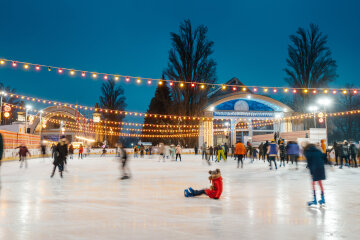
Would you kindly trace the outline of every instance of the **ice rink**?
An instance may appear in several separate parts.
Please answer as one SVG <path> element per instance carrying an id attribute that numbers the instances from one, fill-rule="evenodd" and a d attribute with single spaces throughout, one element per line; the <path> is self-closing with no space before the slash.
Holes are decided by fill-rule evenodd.
<path id="1" fill-rule="evenodd" d="M 324 184 L 327 204 L 326 208 L 308 208 L 305 203 L 312 199 L 309 173 L 303 163 L 297 171 L 291 165 L 272 172 L 263 161 L 257 161 L 252 165 L 247 159 L 243 169 L 237 169 L 235 161 L 231 159 L 224 163 L 217 163 L 209 167 L 202 161 L 200 156 L 185 155 L 182 162 L 158 162 L 158 158 L 130 159 L 130 166 L 134 178 L 127 180 L 119 180 L 120 173 L 119 162 L 112 157 L 91 157 L 81 160 L 69 160 L 68 169 L 61 180 L 58 173 L 51 180 L 50 175 L 52 167 L 52 159 L 37 159 L 29 160 L 27 169 L 19 169 L 19 161 L 5 162 L 1 167 L 0 220 L 0 240 L 16 239 L 27 240 L 59 239 L 63 240 L 98 239 L 264 239 L 360 239 L 360 169 L 346 168 L 342 170 L 335 168 L 327 168 L 327 179 Z M 190 186 L 198 190 L 209 186 L 208 169 L 221 168 L 224 184 L 224 191 L 219 201 L 210 199 L 206 196 L 194 198 L 185 198 L 182 191 Z"/>

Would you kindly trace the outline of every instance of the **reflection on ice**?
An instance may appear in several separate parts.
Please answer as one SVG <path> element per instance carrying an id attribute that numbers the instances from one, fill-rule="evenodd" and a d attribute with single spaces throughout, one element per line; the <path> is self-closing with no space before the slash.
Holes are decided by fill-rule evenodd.
<path id="1" fill-rule="evenodd" d="M 194 198 L 184 198 L 182 191 L 190 186 L 199 189 L 209 186 L 208 173 L 209 168 L 198 156 L 183 156 L 183 162 L 159 162 L 155 159 L 138 159 L 129 161 L 134 178 L 124 181 L 119 181 L 119 163 L 110 157 L 100 159 L 95 157 L 81 160 L 71 160 L 63 180 L 56 176 L 50 180 L 51 160 L 29 160 L 29 169 L 19 169 L 17 162 L 8 162 L 3 164 L 1 172 L 2 188 L 0 194 L 0 239 L 117 239 L 121 238 L 136 239 L 259 239 L 357 239 L 360 232 L 358 220 L 360 210 L 357 201 L 360 189 L 351 185 L 359 181 L 359 169 L 334 169 L 327 172 L 328 178 L 324 183 L 327 200 L 327 209 L 309 209 L 305 204 L 311 197 L 310 179 L 307 171 L 302 164 L 297 172 L 289 165 L 276 171 L 269 171 L 265 162 L 256 162 L 251 165 L 247 159 L 243 169 L 236 168 L 236 162 L 231 160 L 226 163 L 214 164 L 211 169 L 220 168 L 222 172 L 224 189 L 221 199 L 213 200 L 205 196 Z"/>

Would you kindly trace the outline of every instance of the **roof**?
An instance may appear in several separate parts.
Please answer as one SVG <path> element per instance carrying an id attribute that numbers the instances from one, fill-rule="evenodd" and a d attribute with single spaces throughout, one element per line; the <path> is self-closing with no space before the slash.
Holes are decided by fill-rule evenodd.
<path id="1" fill-rule="evenodd" d="M 214 98 L 216 98 L 220 96 L 230 94 L 228 93 L 233 93 L 232 86 L 231 88 L 227 87 L 226 89 L 222 89 L 222 85 L 217 85 L 219 86 L 215 87 L 212 91 L 208 93 L 208 97 L 209 99 Z M 223 84 L 226 85 L 237 86 L 241 87 L 245 86 L 238 78 L 234 77 L 228 81 Z M 246 89 L 244 92 L 253 93 L 248 89 Z"/>

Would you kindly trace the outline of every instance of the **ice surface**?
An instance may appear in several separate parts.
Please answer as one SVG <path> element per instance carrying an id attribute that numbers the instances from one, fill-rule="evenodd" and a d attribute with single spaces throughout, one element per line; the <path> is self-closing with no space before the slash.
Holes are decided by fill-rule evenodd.
<path id="1" fill-rule="evenodd" d="M 119 181 L 120 174 L 119 162 L 112 157 L 101 158 L 96 157 L 80 160 L 69 160 L 68 172 L 64 174 L 64 179 L 60 179 L 58 172 L 52 180 L 49 175 L 52 167 L 50 159 L 38 159 L 30 160 L 28 169 L 20 169 L 17 161 L 3 163 L 1 170 L 2 188 L 0 194 L 0 239 L 42 240 L 62 239 L 60 240 L 77 239 L 225 239 L 359 239 L 360 230 L 359 177 L 360 169 L 348 169 L 328 168 L 325 184 L 327 207 L 323 209 L 306 207 L 306 202 L 312 199 L 309 173 L 302 164 L 297 172 L 292 166 L 270 172 L 266 163 L 258 161 L 251 165 L 247 159 L 243 169 L 237 169 L 235 161 L 229 159 L 227 163 L 213 164 L 210 168 L 197 156 L 185 155 L 182 162 L 157 162 L 158 158 L 130 159 L 130 165 L 133 175 L 131 180 Z M 212 200 L 205 196 L 194 198 L 185 198 L 182 191 L 190 186 L 197 189 L 209 186 L 207 170 L 220 167 L 224 181 L 224 191 L 220 200 Z"/>

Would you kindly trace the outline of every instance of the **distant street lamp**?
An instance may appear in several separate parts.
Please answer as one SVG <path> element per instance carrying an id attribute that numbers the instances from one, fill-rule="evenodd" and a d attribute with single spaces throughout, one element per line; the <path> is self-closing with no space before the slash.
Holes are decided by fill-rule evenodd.
<path id="1" fill-rule="evenodd" d="M 27 121 L 28 111 L 32 109 L 32 106 L 30 105 L 26 105 L 25 110 L 26 108 L 25 115 L 25 133 L 26 135 L 28 128 L 28 124 L 27 122 L 28 120 Z"/>
<path id="2" fill-rule="evenodd" d="M 318 110 L 319 109 L 318 106 L 312 105 L 310 106 L 309 106 L 308 110 L 309 108 L 309 112 L 310 110 L 313 114 L 314 120 L 314 125 L 316 129 L 316 113 Z"/>
<path id="3" fill-rule="evenodd" d="M 326 135 L 326 144 L 328 144 L 328 138 L 327 121 L 327 116 L 326 111 L 327 113 L 327 107 L 331 105 L 332 101 L 333 100 L 327 97 L 322 97 L 324 98 L 319 98 L 317 102 L 319 105 L 323 106 L 324 110 L 324 119 Z"/>
<path id="4" fill-rule="evenodd" d="M 3 107 L 2 109 L 3 101 L 3 97 L 8 95 L 7 94 L 5 91 L 1 91 L 3 92 L 0 92 L 0 99 L 1 97 L 0 104 L 0 126 L 2 123 L 2 117 Z"/>

